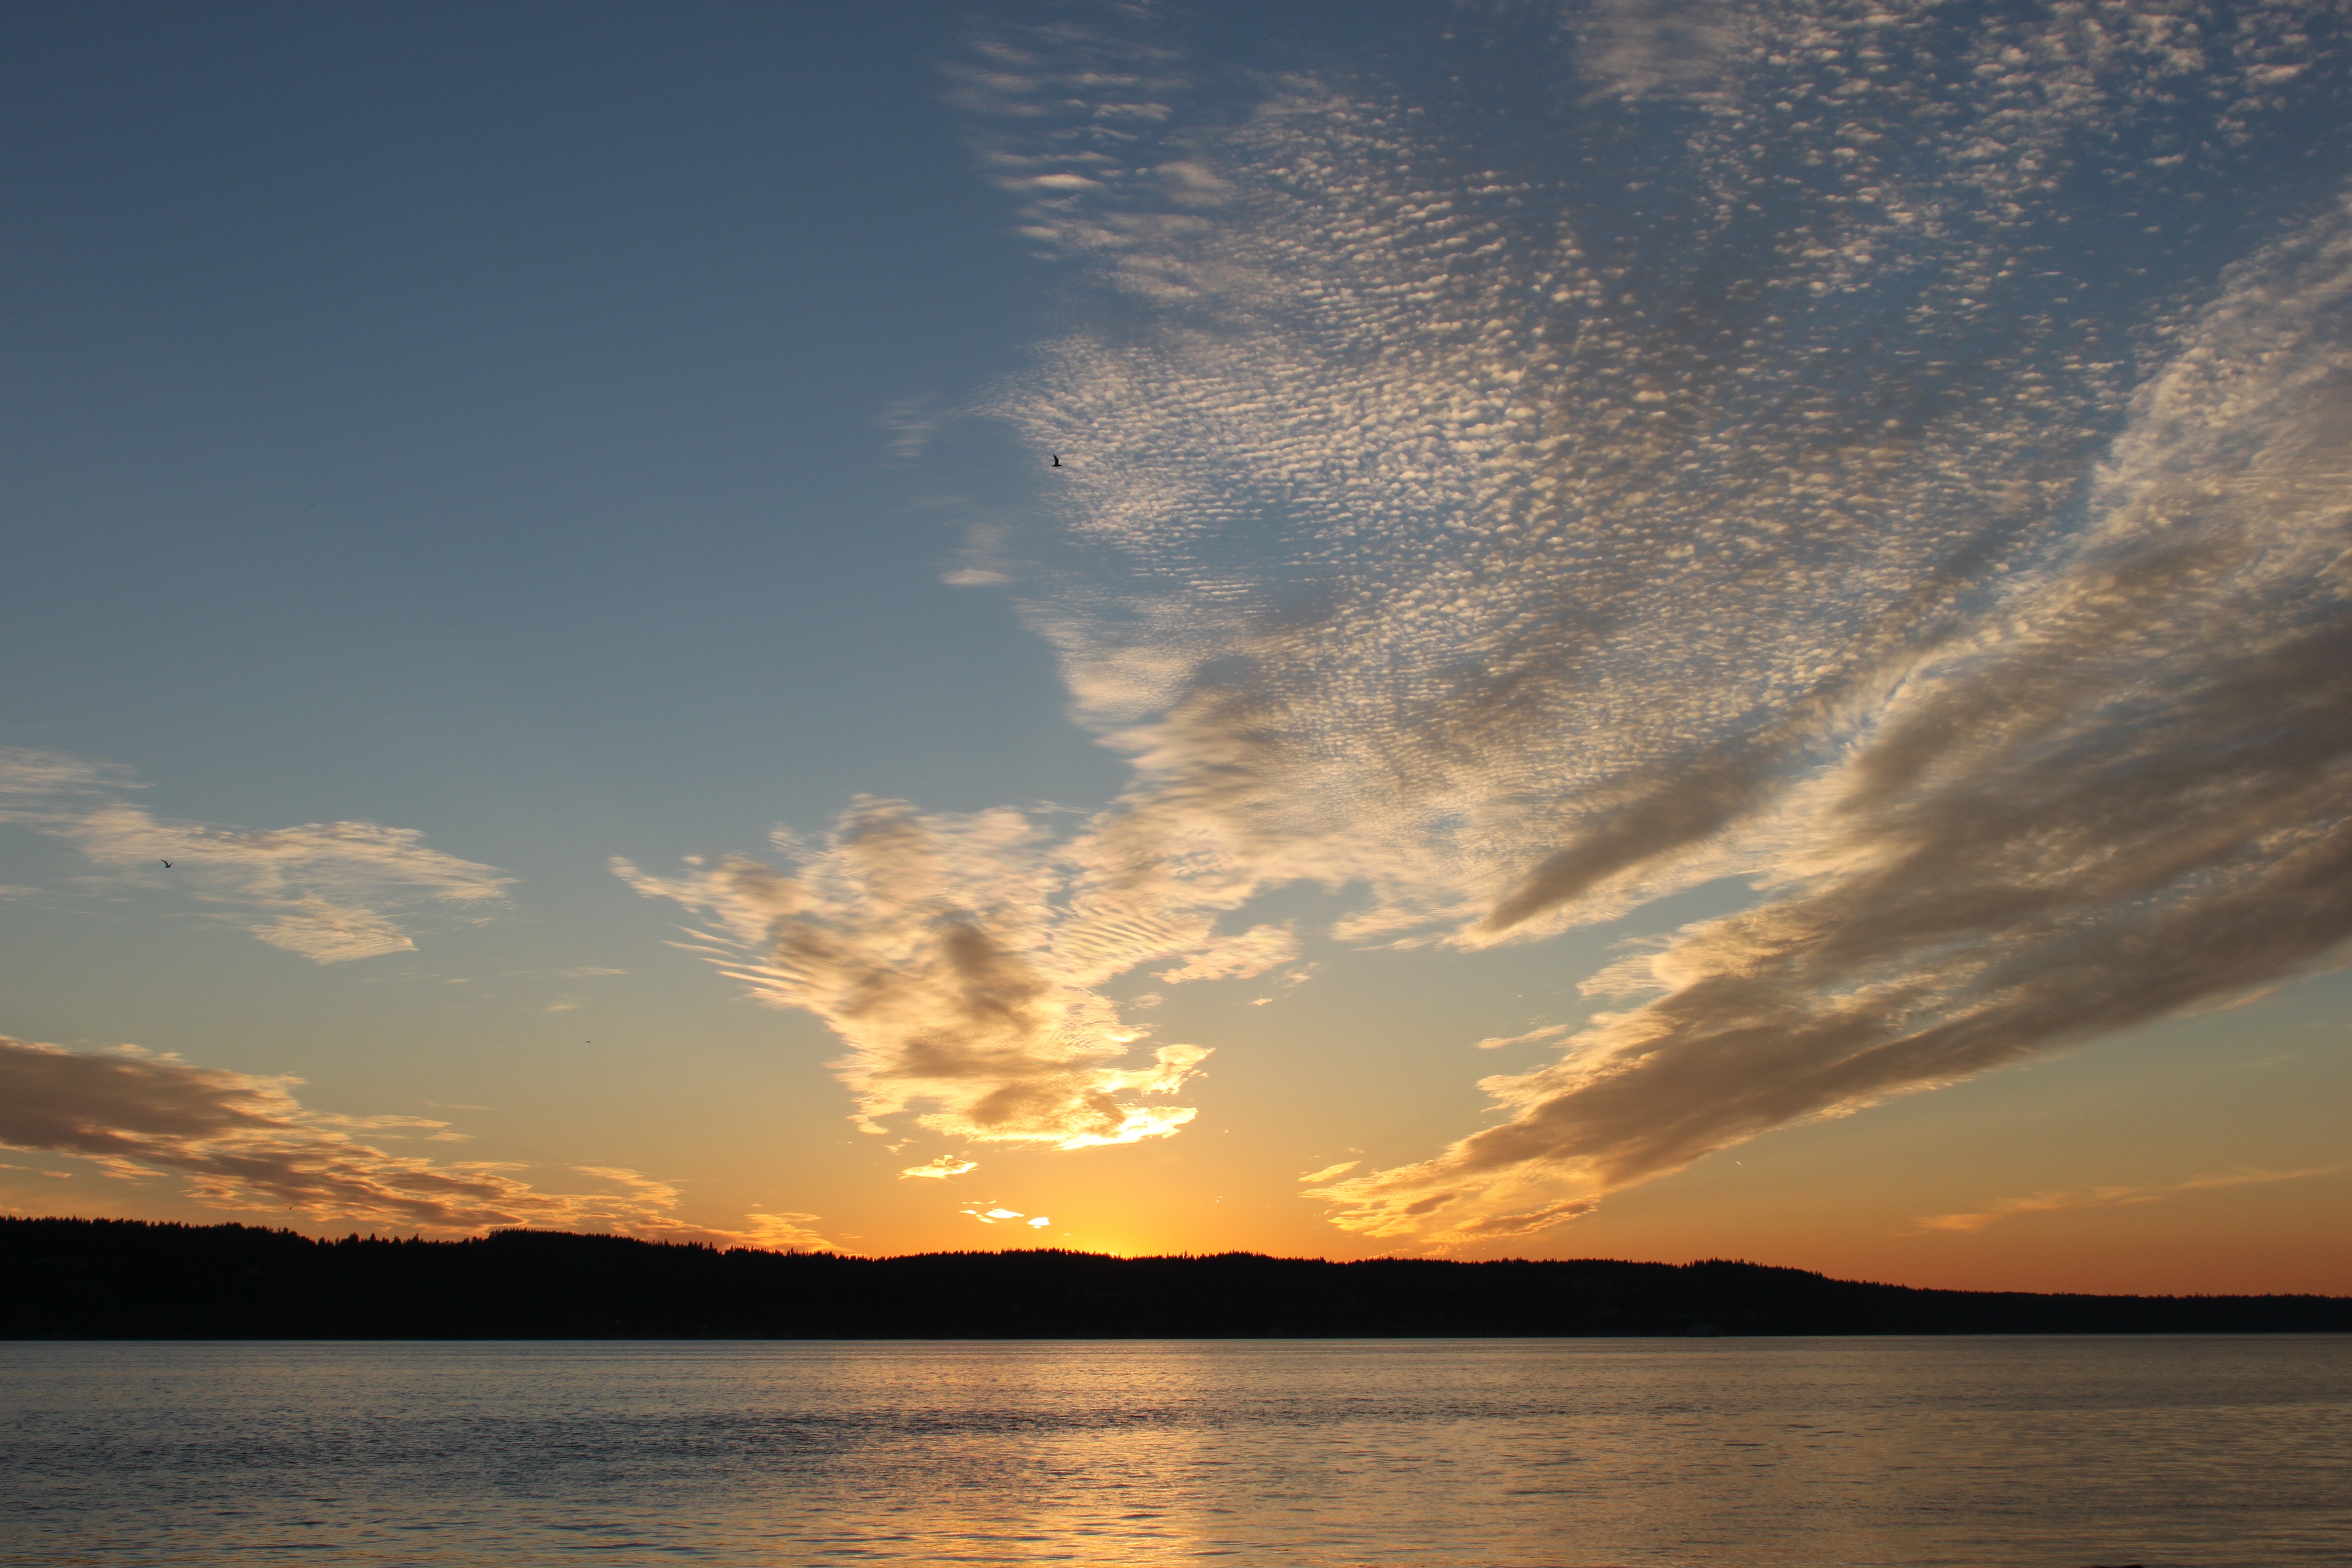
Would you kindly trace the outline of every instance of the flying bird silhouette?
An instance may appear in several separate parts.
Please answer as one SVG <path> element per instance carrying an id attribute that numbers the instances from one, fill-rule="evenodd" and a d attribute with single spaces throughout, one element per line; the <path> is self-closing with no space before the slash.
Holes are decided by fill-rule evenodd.
<path id="1" fill-rule="evenodd" d="M 167 859 L 163 859 L 161 863 L 166 868 L 171 868 L 172 863 Z"/>
<path id="2" fill-rule="evenodd" d="M 1058 468 L 1063 467 L 1057 454 L 1053 454 L 1050 466 L 1054 468 Z"/>

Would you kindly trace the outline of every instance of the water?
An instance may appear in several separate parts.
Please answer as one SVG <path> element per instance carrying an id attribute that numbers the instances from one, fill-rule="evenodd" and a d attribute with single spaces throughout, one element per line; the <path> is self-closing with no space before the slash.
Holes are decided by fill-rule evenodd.
<path id="1" fill-rule="evenodd" d="M 0 1564 L 464 1563 L 469 1568 L 580 1563 L 1241 1563 L 1538 1568 L 1580 1565 L 2267 1565 L 2352 1560 L 2352 1338 L 2258 1338 L 833 1343 L 4 1343 L 0 1359 Z"/>

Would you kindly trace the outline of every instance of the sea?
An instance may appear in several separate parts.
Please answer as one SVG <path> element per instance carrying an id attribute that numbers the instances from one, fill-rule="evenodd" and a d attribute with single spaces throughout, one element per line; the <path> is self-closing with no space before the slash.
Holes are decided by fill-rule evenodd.
<path id="1" fill-rule="evenodd" d="M 2210 1568 L 2352 1562 L 2352 1336 L 1101 1342 L 22 1342 L 0 1343 L 0 1563 L 10 1565 L 546 1564 L 1415 1564 L 1457 1568 L 1597 1568 L 1601 1565 Z"/>

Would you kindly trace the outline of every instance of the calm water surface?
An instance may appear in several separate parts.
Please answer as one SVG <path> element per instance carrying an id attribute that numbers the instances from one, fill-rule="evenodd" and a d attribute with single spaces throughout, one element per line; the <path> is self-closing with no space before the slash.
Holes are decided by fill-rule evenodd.
<path id="1" fill-rule="evenodd" d="M 1171 1563 L 1554 1565 L 2286 1564 L 2352 1562 L 2352 1339 L 2252 1338 L 1091 1342 L 0 1344 L 0 1564 L 403 1563 L 499 1568 L 575 1563 Z"/>

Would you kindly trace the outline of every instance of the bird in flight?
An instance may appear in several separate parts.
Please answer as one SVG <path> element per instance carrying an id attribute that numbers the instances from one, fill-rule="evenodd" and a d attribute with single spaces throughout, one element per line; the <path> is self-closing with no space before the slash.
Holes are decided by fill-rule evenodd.
<path id="1" fill-rule="evenodd" d="M 161 863 L 166 868 L 170 868 L 173 863 L 167 859 L 163 859 Z"/>
<path id="2" fill-rule="evenodd" d="M 1063 467 L 1057 454 L 1053 454 L 1050 466 L 1054 468 L 1058 468 Z"/>

